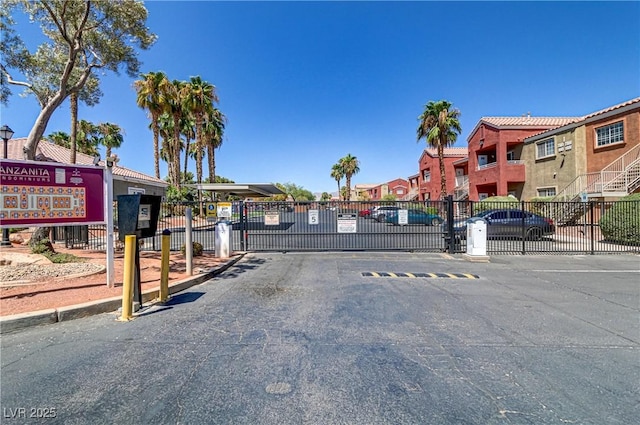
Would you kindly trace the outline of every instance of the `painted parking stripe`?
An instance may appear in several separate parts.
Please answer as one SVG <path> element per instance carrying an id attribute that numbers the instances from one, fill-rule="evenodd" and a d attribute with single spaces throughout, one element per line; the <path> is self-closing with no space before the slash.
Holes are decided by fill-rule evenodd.
<path id="1" fill-rule="evenodd" d="M 370 277 L 381 278 L 385 277 L 398 278 L 439 278 L 462 279 L 479 279 L 479 276 L 477 275 L 466 273 L 431 273 L 429 272 L 425 273 L 421 272 L 417 273 L 418 272 L 363 272 L 360 274 L 364 277 Z"/>

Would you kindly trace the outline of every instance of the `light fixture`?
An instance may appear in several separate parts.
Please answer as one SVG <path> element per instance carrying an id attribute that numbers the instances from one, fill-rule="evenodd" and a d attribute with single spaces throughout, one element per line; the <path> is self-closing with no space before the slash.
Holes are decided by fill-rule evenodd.
<path id="1" fill-rule="evenodd" d="M 14 134 L 14 132 L 9 126 L 5 124 L 0 129 L 0 137 L 4 143 L 4 159 L 8 159 L 8 140 L 11 139 Z M 0 242 L 0 246 L 7 247 L 12 247 L 11 243 L 9 239 L 9 229 L 5 227 L 2 231 L 2 238 Z"/>
<path id="2" fill-rule="evenodd" d="M 99 153 L 98 153 L 94 155 L 93 160 L 93 164 L 94 166 L 98 166 L 101 159 L 101 157 Z"/>

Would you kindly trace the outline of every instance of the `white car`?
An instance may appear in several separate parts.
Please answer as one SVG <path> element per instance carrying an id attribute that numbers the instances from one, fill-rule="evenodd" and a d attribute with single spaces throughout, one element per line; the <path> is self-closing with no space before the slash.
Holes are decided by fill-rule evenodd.
<path id="1" fill-rule="evenodd" d="M 379 222 L 385 222 L 387 215 L 389 211 L 396 211 L 402 208 L 396 206 L 377 206 L 372 209 L 370 214 L 370 218 Z"/>

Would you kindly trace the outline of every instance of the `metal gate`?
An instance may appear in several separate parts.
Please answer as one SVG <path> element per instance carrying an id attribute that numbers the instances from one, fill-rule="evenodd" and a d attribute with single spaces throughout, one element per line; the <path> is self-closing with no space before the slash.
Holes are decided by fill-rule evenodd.
<path id="1" fill-rule="evenodd" d="M 242 212 L 239 223 L 234 224 L 233 230 L 240 232 L 241 245 L 244 250 L 257 251 L 370 251 L 376 250 L 417 251 L 441 252 L 445 250 L 445 241 L 442 230 L 444 203 L 438 202 L 333 202 L 242 202 L 238 207 Z"/>

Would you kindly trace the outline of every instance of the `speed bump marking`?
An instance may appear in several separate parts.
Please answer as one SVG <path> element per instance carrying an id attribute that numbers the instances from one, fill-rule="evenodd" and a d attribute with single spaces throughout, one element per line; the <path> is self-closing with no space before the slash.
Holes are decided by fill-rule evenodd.
<path id="1" fill-rule="evenodd" d="M 400 278 L 440 278 L 463 279 L 479 279 L 479 276 L 473 274 L 465 273 L 416 273 L 402 272 L 404 273 L 396 272 L 362 272 L 362 277 L 372 277 L 379 278 L 383 277 Z"/>

